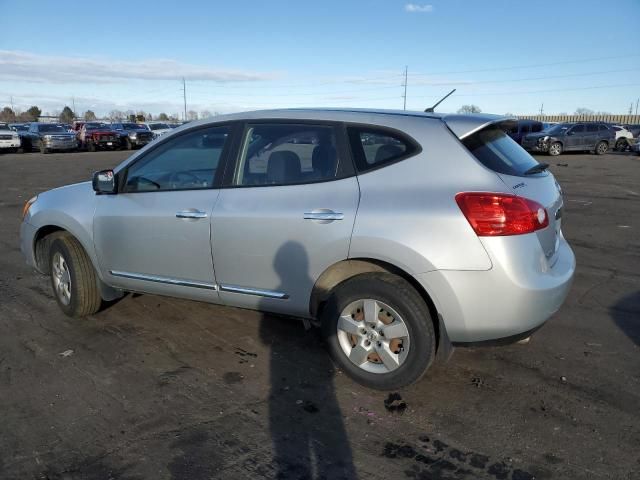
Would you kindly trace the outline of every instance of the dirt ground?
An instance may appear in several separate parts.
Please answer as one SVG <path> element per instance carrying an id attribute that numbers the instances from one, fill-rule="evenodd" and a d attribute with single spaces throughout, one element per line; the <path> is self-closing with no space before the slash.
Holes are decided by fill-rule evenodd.
<path id="1" fill-rule="evenodd" d="M 562 226 L 577 256 L 578 271 L 566 305 L 525 345 L 489 348 L 457 349 L 449 363 L 435 365 L 421 382 L 392 396 L 365 389 L 334 369 L 314 331 L 305 331 L 301 322 L 248 311 L 148 295 L 130 295 L 86 320 L 69 319 L 58 310 L 47 279 L 27 268 L 19 251 L 18 232 L 22 203 L 38 191 L 89 178 L 92 171 L 113 166 L 128 156 L 126 152 L 0 155 L 0 479 L 230 479 L 261 478 L 304 479 L 374 478 L 415 479 L 640 479 L 640 158 L 624 154 L 543 156 L 564 188 L 566 208 Z"/>

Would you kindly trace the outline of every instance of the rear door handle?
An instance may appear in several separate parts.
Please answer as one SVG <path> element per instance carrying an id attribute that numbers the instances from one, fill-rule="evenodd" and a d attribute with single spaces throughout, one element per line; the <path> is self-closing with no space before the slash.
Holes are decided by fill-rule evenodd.
<path id="1" fill-rule="evenodd" d="M 175 214 L 177 218 L 190 219 L 197 219 L 206 218 L 208 213 L 194 209 L 189 209 L 187 210 L 179 211 Z"/>
<path id="2" fill-rule="evenodd" d="M 303 218 L 307 220 L 316 220 L 325 222 L 329 222 L 337 220 L 344 220 L 344 214 L 339 212 L 335 212 L 331 210 L 323 209 L 319 209 L 309 212 L 305 212 Z"/>

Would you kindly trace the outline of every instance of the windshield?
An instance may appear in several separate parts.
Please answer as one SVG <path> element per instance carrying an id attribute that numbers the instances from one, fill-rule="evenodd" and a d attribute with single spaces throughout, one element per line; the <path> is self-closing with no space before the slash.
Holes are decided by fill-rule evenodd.
<path id="1" fill-rule="evenodd" d="M 145 126 L 140 124 L 130 123 L 125 123 L 127 124 L 123 124 L 123 129 L 128 130 L 139 130 L 143 129 L 146 130 Z"/>
<path id="2" fill-rule="evenodd" d="M 12 128 L 17 131 L 28 131 L 29 127 L 26 125 L 13 125 Z"/>
<path id="3" fill-rule="evenodd" d="M 464 139 L 463 143 L 470 152 L 486 167 L 495 172 L 508 175 L 522 176 L 530 169 L 539 163 L 510 137 L 498 125 L 492 125 Z"/>
<path id="4" fill-rule="evenodd" d="M 553 126 L 547 130 L 545 131 L 548 133 L 554 135 L 561 134 L 573 126 L 572 124 L 559 124 L 561 125 L 557 125 Z"/>
<path id="5" fill-rule="evenodd" d="M 62 133 L 66 133 L 67 131 L 65 128 L 60 125 L 40 125 L 38 128 L 40 132 L 49 132 Z"/>
<path id="6" fill-rule="evenodd" d="M 157 124 L 153 124 L 149 125 L 149 128 L 152 130 L 168 129 L 170 127 L 166 124 L 159 123 Z"/>
<path id="7" fill-rule="evenodd" d="M 104 123 L 86 123 L 85 126 L 86 129 L 89 130 L 101 129 L 106 128 L 110 128 Z"/>

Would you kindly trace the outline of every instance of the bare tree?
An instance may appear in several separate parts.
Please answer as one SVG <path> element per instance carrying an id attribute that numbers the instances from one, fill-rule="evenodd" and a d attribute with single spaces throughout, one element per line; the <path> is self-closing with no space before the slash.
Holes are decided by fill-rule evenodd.
<path id="1" fill-rule="evenodd" d="M 196 120 L 198 120 L 198 113 L 195 111 L 191 110 L 187 112 L 187 120 L 191 121 Z"/>
<path id="2" fill-rule="evenodd" d="M 126 114 L 123 112 L 119 110 L 113 110 L 109 112 L 108 117 L 110 121 L 120 121 L 126 118 Z"/>
<path id="3" fill-rule="evenodd" d="M 6 105 L 0 113 L 0 121 L 9 122 L 14 122 L 16 118 L 15 113 L 10 107 L 7 106 Z"/>
<path id="4" fill-rule="evenodd" d="M 593 115 L 594 113 L 594 111 L 588 108 L 582 107 L 578 108 L 577 108 L 574 114 L 577 115 Z"/>
<path id="5" fill-rule="evenodd" d="M 472 104 L 468 105 L 464 105 L 456 112 L 459 113 L 465 114 L 468 113 L 481 113 L 481 109 L 477 106 Z"/>
<path id="6" fill-rule="evenodd" d="M 204 119 L 208 118 L 212 116 L 211 112 L 207 110 L 200 111 L 199 118 Z"/>

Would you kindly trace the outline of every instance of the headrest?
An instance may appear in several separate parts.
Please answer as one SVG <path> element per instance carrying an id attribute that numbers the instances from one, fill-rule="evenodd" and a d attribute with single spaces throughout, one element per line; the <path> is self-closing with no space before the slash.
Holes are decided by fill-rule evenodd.
<path id="1" fill-rule="evenodd" d="M 299 156 L 291 151 L 275 151 L 269 157 L 267 169 L 267 182 L 271 184 L 278 184 L 295 183 L 300 180 L 301 172 L 301 164 Z"/>

